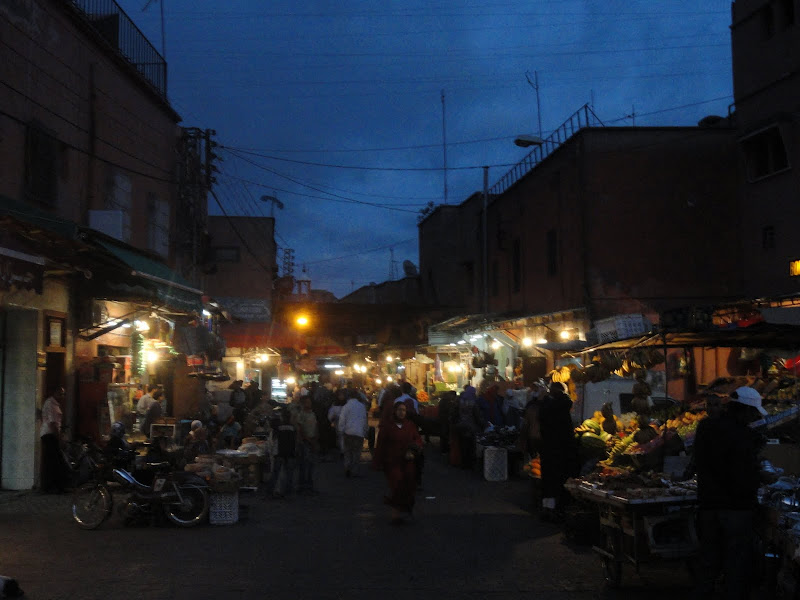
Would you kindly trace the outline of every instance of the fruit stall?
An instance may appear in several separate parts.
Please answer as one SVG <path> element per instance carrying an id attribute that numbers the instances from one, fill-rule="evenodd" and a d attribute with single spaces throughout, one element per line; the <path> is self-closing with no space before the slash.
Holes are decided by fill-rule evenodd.
<path id="1" fill-rule="evenodd" d="M 761 456 L 763 485 L 759 497 L 761 512 L 758 534 L 774 573 L 770 574 L 773 589 L 800 590 L 800 473 L 800 424 L 800 380 L 796 361 L 791 358 L 800 346 L 800 327 L 754 327 L 751 338 L 744 331 L 670 334 L 619 341 L 588 350 L 601 352 L 583 368 L 572 370 L 573 383 L 579 385 L 619 373 L 634 377 L 633 400 L 625 405 L 641 409 L 614 415 L 606 406 L 578 424 L 575 430 L 584 464 L 580 477 L 569 480 L 565 487 L 580 504 L 592 507 L 601 533 L 593 549 L 602 559 L 606 582 L 613 587 L 620 584 L 624 565 L 639 566 L 650 561 L 669 559 L 684 561 L 690 569 L 698 545 L 694 525 L 697 496 L 691 457 L 697 424 L 727 402 L 731 392 L 744 385 L 758 390 L 768 415 L 752 424 L 768 441 Z M 722 374 L 680 400 L 653 404 L 647 370 L 669 361 L 669 349 L 697 345 L 710 345 L 716 343 L 759 349 L 760 367 L 744 375 Z M 534 477 L 533 464 L 525 468 Z M 656 343 L 664 348 L 658 357 Z M 641 343 L 651 343 L 642 353 Z"/>

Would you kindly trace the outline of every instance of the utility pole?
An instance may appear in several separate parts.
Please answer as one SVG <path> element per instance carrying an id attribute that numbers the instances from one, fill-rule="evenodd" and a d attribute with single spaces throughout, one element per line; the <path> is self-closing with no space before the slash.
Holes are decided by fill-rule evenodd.
<path id="1" fill-rule="evenodd" d="M 283 251 L 283 264 L 282 262 L 283 276 L 293 277 L 294 272 L 294 250 L 290 248 L 284 248 Z"/>
<path id="2" fill-rule="evenodd" d="M 396 262 L 394 259 L 394 251 L 393 246 L 390 250 L 390 280 L 396 280 Z"/>
<path id="3" fill-rule="evenodd" d="M 443 162 L 444 184 L 444 204 L 447 204 L 448 200 L 447 168 L 447 156 L 446 133 L 445 90 L 441 90 L 442 111 L 443 151 Z"/>
<path id="4" fill-rule="evenodd" d="M 488 232 L 488 184 L 489 166 L 483 166 L 483 203 L 482 226 L 482 283 L 483 287 L 482 304 L 482 310 L 483 314 L 488 314 L 488 242 L 487 238 Z"/>

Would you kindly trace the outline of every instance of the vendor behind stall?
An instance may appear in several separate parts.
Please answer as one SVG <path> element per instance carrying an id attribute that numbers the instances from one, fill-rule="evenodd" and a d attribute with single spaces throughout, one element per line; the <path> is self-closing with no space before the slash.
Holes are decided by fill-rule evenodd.
<path id="1" fill-rule="evenodd" d="M 548 393 L 542 400 L 539 413 L 542 440 L 540 447 L 542 478 L 542 519 L 549 520 L 559 518 L 564 508 L 564 504 L 568 496 L 563 486 L 568 478 L 576 476 L 579 470 L 579 456 L 571 416 L 572 401 L 563 383 L 552 381 Z"/>
<path id="2" fill-rule="evenodd" d="M 708 417 L 698 424 L 694 445 L 694 459 L 697 475 L 699 512 L 698 521 L 700 540 L 697 598 L 708 598 L 712 596 L 716 579 L 721 572 L 724 576 L 725 598 L 749 598 L 754 554 L 754 520 L 759 482 L 758 454 L 760 449 L 760 438 L 748 425 L 767 414 L 761 404 L 761 396 L 754 388 L 741 387 L 731 393 L 729 402 L 724 406 L 718 416 Z"/>

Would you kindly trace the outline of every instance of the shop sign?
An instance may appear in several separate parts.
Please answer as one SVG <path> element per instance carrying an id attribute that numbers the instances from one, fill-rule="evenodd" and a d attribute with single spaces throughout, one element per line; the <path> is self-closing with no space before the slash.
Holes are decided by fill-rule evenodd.
<path id="1" fill-rule="evenodd" d="M 12 288 L 34 290 L 38 295 L 42 293 L 44 267 L 44 259 L 6 248 L 0 247 L 0 290 L 8 290 Z"/>
<path id="2" fill-rule="evenodd" d="M 794 260 L 796 261 L 791 261 L 789 266 L 790 268 L 790 276 L 794 277 L 796 276 L 800 276 L 800 260 Z"/>

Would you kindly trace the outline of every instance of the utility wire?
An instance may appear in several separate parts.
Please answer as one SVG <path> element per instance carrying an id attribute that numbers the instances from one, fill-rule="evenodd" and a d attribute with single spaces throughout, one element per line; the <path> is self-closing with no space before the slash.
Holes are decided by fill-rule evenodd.
<path id="1" fill-rule="evenodd" d="M 245 157 L 239 155 L 234 151 L 227 149 L 229 153 L 246 162 L 261 169 L 279 176 L 297 184 L 331 196 L 328 200 L 338 202 L 350 203 L 396 211 L 401 212 L 416 213 L 417 211 L 376 204 L 344 197 L 319 189 L 287 176 L 279 173 L 269 168 L 259 164 Z M 288 161 L 291 162 L 300 162 L 300 164 L 312 164 L 299 161 Z M 395 169 L 398 170 L 406 170 L 404 169 Z"/>
<path id="2" fill-rule="evenodd" d="M 383 246 L 375 248 L 363 250 L 353 254 L 325 259 L 321 259 L 314 261 L 307 261 L 303 264 L 310 265 L 320 264 L 322 263 L 348 259 L 354 257 L 361 256 L 364 254 L 380 251 L 410 242 L 417 241 L 417 238 L 409 238 L 404 240 Z"/>

